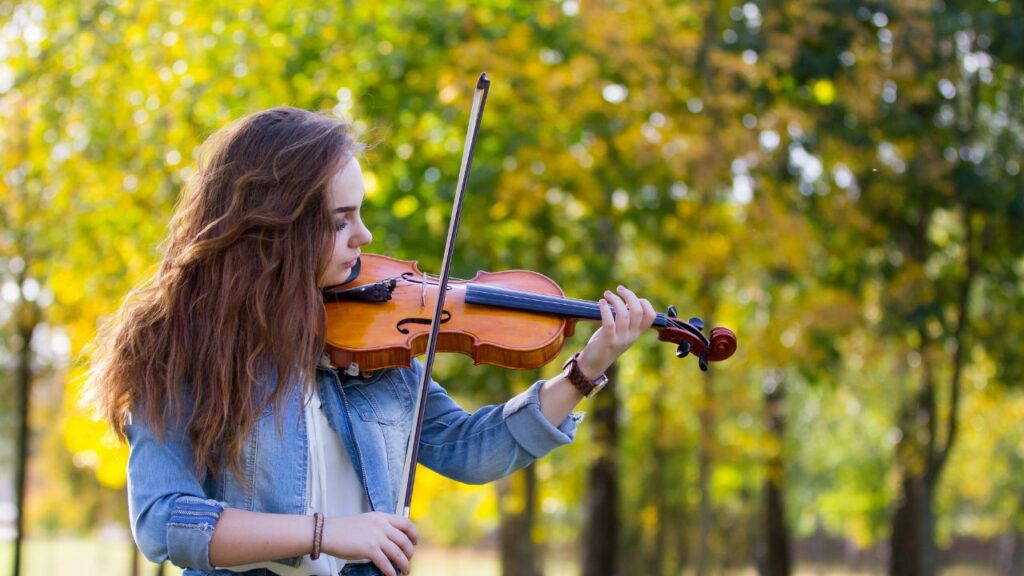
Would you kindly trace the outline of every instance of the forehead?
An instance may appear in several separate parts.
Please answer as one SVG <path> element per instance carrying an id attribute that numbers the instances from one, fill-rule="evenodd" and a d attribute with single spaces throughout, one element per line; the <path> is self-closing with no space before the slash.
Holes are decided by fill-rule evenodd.
<path id="1" fill-rule="evenodd" d="M 357 159 L 353 158 L 346 162 L 341 167 L 332 177 L 328 184 L 328 192 L 332 201 L 333 207 L 354 206 L 360 205 L 365 194 L 365 189 L 362 176 L 361 168 Z"/>

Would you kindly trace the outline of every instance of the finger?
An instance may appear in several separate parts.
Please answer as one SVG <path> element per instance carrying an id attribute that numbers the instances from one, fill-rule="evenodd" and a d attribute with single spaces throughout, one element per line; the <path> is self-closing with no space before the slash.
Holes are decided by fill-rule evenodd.
<path id="1" fill-rule="evenodd" d="M 646 330 L 652 326 L 657 317 L 657 314 L 652 304 L 646 299 L 641 299 L 640 301 L 644 311 L 642 322 L 642 327 Z"/>
<path id="2" fill-rule="evenodd" d="M 614 319 L 609 302 L 605 299 L 602 299 L 598 301 L 601 318 L 602 322 L 602 326 L 606 328 L 614 333 Z"/>
<path id="3" fill-rule="evenodd" d="M 394 566 L 393 567 L 387 556 L 382 550 L 378 548 L 371 552 L 370 558 L 374 565 L 378 567 L 385 576 L 398 576 Z"/>
<path id="4" fill-rule="evenodd" d="M 629 328 L 631 336 L 636 337 L 639 333 L 643 316 L 643 309 L 638 297 L 629 289 L 619 284 L 618 291 L 623 298 L 628 308 L 629 314 Z"/>
<path id="5" fill-rule="evenodd" d="M 388 517 L 391 524 L 403 532 L 410 540 L 414 545 L 418 544 L 418 531 L 412 521 L 405 517 L 394 515 Z"/>
<path id="6" fill-rule="evenodd" d="M 613 307 L 615 311 L 615 325 L 614 329 L 617 337 L 624 337 L 629 325 L 628 311 L 625 304 L 621 298 L 610 291 L 605 291 L 605 297 Z"/>
<path id="7" fill-rule="evenodd" d="M 409 561 L 397 544 L 388 540 L 381 545 L 381 549 L 383 550 L 390 560 L 394 562 L 404 575 L 409 573 Z"/>
<path id="8" fill-rule="evenodd" d="M 391 541 L 398 545 L 407 558 L 412 558 L 414 551 L 414 545 L 409 537 L 402 531 L 393 526 L 388 532 L 388 536 Z"/>

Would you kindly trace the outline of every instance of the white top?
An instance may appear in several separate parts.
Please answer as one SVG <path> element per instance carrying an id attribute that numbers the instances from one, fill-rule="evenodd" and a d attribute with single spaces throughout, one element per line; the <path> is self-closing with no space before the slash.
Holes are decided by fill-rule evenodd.
<path id="1" fill-rule="evenodd" d="M 307 477 L 307 514 L 311 516 L 315 512 L 321 512 L 325 517 L 358 515 L 356 514 L 372 511 L 361 480 L 357 475 L 348 452 L 338 436 L 330 427 L 323 410 L 322 401 L 314 389 L 305 395 L 304 409 L 309 445 L 309 469 Z M 228 567 L 231 571 L 242 571 L 266 567 L 281 576 L 325 576 L 336 575 L 348 563 L 362 563 L 370 560 L 348 561 L 322 553 L 315 562 L 305 555 L 299 565 L 294 567 L 271 561 Z M 312 543 L 312 516 L 310 522 L 310 539 Z"/>

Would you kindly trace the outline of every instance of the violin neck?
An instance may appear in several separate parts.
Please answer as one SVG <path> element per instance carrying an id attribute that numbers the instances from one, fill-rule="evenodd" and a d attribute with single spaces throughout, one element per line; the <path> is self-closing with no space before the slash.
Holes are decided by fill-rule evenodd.
<path id="1" fill-rule="evenodd" d="M 570 318 L 601 321 L 600 309 L 597 302 L 511 290 L 482 284 L 467 284 L 465 299 L 467 303 L 497 307 Z M 666 328 L 669 324 L 665 314 L 658 314 L 652 328 Z"/>

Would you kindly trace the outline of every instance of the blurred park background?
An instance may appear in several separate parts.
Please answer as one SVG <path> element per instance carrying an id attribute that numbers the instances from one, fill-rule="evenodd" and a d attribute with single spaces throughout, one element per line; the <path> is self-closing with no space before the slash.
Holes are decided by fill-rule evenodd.
<path id="1" fill-rule="evenodd" d="M 0 543 L 0 573 L 11 573 L 19 533 L 21 574 L 154 574 L 159 569 L 133 553 L 124 494 L 126 451 L 82 403 L 81 376 L 97 324 L 116 310 L 128 289 L 154 272 L 177 195 L 193 170 L 197 146 L 215 130 L 250 112 L 284 103 L 353 120 L 368 143 L 366 221 L 376 237 L 369 250 L 420 261 L 423 270 L 438 271 L 473 87 L 482 70 L 493 80 L 464 211 L 453 274 L 524 267 L 556 279 L 570 297 L 593 299 L 620 282 L 665 308 L 736 331 L 738 354 L 704 373 L 650 333 L 613 367 L 613 386 L 579 407 L 587 413 L 576 442 L 493 486 L 463 486 L 423 471 L 412 509 L 425 543 L 413 567 L 421 574 L 651 574 L 1024 574 L 1024 128 L 1024 4 L 1019 0 L 380 1 L 366 2 L 0 0 Z M 550 376 L 594 329 L 581 324 L 559 360 L 537 372 L 512 373 L 445 356 L 436 375 L 467 408 L 504 400 L 537 378 Z"/>

